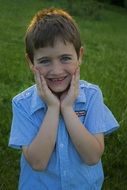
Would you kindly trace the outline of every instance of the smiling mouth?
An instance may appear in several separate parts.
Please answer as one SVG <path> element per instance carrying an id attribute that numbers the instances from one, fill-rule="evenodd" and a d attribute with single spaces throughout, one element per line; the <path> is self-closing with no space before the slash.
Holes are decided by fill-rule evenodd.
<path id="1" fill-rule="evenodd" d="M 52 81 L 53 82 L 63 81 L 66 77 L 65 75 L 65 77 L 57 78 L 49 78 L 48 80 Z"/>

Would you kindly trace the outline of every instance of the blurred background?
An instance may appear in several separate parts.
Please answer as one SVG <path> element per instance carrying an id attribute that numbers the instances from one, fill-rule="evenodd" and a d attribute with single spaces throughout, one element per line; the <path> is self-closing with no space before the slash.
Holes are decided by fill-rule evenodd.
<path id="1" fill-rule="evenodd" d="M 26 63 L 24 53 L 25 53 L 24 42 L 24 38 L 25 32 L 30 21 L 37 11 L 43 8 L 52 7 L 52 6 L 62 8 L 68 11 L 75 19 L 79 26 L 83 45 L 85 49 L 85 53 L 81 69 L 81 78 L 88 81 L 99 85 L 103 93 L 105 103 L 112 110 L 120 125 L 119 130 L 110 135 L 105 137 L 105 152 L 102 158 L 105 174 L 105 181 L 103 186 L 103 190 L 127 190 L 127 129 L 127 48 L 127 0 L 63 0 L 24 0 L 20 1 L 16 0 L 0 0 L 0 190 L 16 190 L 18 185 L 20 157 L 21 151 L 10 149 L 8 146 L 8 142 L 10 131 L 12 115 L 11 104 L 12 97 L 20 92 L 34 83 L 33 77 Z"/>

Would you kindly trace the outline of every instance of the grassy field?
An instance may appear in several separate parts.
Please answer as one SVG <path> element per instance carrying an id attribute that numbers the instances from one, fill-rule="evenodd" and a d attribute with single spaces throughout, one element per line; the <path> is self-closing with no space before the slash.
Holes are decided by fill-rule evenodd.
<path id="1" fill-rule="evenodd" d="M 83 45 L 85 49 L 84 61 L 81 67 L 81 78 L 83 79 L 99 85 L 103 92 L 105 102 L 110 108 L 119 122 L 121 127 L 118 131 L 105 138 L 106 144 L 105 152 L 102 159 L 105 173 L 105 180 L 103 190 L 126 190 L 127 188 L 127 144 L 126 138 L 127 134 L 127 73 L 127 11 L 121 8 L 107 6 L 102 8 L 99 19 L 94 19 L 89 17 L 74 15 L 76 20 L 80 27 Z M 31 18 L 36 12 L 42 8 L 50 6 L 67 7 L 66 2 L 59 1 L 27 0 L 18 1 L 16 0 L 11 1 L 9 0 L 0 0 L 0 109 L 0 177 L 0 190 L 16 190 L 17 188 L 19 172 L 20 152 L 12 149 L 8 148 L 8 143 L 11 121 L 12 116 L 11 107 L 11 101 L 12 97 L 32 84 L 33 84 L 33 78 L 26 64 L 24 56 L 24 33 Z"/>

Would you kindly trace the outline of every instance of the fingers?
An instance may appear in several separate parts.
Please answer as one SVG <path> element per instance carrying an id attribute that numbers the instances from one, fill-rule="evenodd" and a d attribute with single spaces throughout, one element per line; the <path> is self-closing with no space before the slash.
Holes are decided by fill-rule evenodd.
<path id="1" fill-rule="evenodd" d="M 73 75 L 72 79 L 74 82 L 75 87 L 77 87 L 78 82 L 79 84 L 80 74 L 80 68 L 78 67 Z"/>
<path id="2" fill-rule="evenodd" d="M 41 91 L 41 80 L 39 70 L 38 71 L 35 67 L 34 71 L 35 73 L 35 80 L 38 90 Z"/>
<path id="3" fill-rule="evenodd" d="M 78 69 L 77 69 L 75 77 L 76 85 L 77 91 L 79 87 L 80 74 L 80 68 L 78 66 Z"/>
<path id="4" fill-rule="evenodd" d="M 46 82 L 42 74 L 40 74 L 40 71 L 36 68 L 34 69 L 35 73 L 35 80 L 37 85 L 37 89 L 38 89 L 40 95 L 43 96 L 44 96 L 46 92 L 47 86 Z"/>
<path id="5" fill-rule="evenodd" d="M 75 74 L 76 80 L 77 81 L 78 80 L 79 82 L 80 76 L 80 68 L 79 66 L 76 70 Z"/>
<path id="6" fill-rule="evenodd" d="M 37 86 L 38 95 L 42 98 L 42 100 L 46 102 L 47 106 L 55 106 L 59 107 L 60 105 L 60 103 L 57 98 L 51 91 L 48 87 L 48 86 L 44 77 L 41 73 L 38 68 L 35 67 L 34 70 L 35 81 Z"/>
<path id="7" fill-rule="evenodd" d="M 72 78 L 73 82 L 74 90 L 74 96 L 77 96 L 78 94 L 79 85 L 80 73 L 80 68 L 78 67 L 75 72 L 75 73 Z"/>
<path id="8" fill-rule="evenodd" d="M 45 79 L 41 73 L 40 77 L 41 79 L 41 83 L 44 89 L 48 88 L 47 87 L 47 84 L 45 80 Z"/>

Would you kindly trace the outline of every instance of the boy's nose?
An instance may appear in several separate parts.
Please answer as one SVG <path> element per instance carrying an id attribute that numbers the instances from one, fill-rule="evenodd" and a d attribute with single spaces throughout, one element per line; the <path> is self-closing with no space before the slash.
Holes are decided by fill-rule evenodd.
<path id="1" fill-rule="evenodd" d="M 52 70 L 52 74 L 57 75 L 59 75 L 63 73 L 63 69 L 62 65 L 59 61 L 55 61 L 53 64 Z"/>

